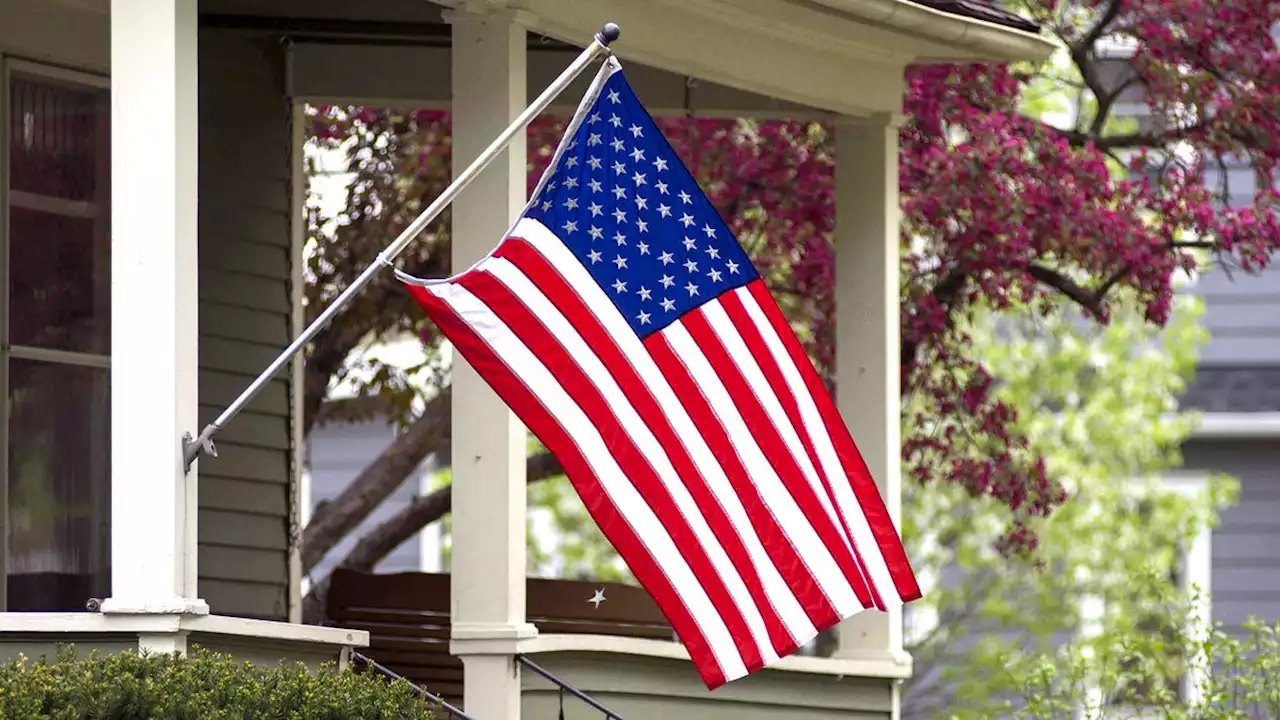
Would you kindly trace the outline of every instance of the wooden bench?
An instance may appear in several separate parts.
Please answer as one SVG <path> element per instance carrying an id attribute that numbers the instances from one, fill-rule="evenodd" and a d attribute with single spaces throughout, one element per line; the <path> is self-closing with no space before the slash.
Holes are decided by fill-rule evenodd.
<path id="1" fill-rule="evenodd" d="M 450 576 L 446 574 L 420 573 L 376 574 L 343 569 L 333 571 L 326 601 L 328 621 L 336 626 L 369 631 L 371 644 L 364 654 L 453 704 L 461 703 L 463 672 L 461 660 L 449 654 L 450 616 Z M 649 595 L 639 587 L 624 584 L 528 578 L 526 590 L 526 619 L 543 634 L 597 634 L 673 641 L 672 629 Z M 597 607 L 588 601 L 601 588 L 607 599 Z"/>

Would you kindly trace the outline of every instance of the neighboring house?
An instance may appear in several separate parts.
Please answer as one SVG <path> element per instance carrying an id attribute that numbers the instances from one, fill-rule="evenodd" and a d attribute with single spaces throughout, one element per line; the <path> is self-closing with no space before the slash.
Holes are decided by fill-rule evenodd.
<path id="1" fill-rule="evenodd" d="M 216 435 L 217 455 L 207 451 L 188 470 L 182 441 L 218 416 L 303 330 L 302 103 L 360 103 L 453 108 L 455 163 L 477 157 L 579 53 L 606 20 L 619 22 L 631 81 L 651 112 L 854 118 L 838 136 L 843 179 L 836 192 L 841 243 L 854 276 L 837 288 L 837 304 L 861 303 L 860 346 L 842 356 L 842 402 L 860 409 L 857 430 L 876 451 L 868 459 L 892 505 L 898 500 L 895 453 L 897 371 L 884 365 L 896 342 L 896 278 L 883 259 L 897 248 L 894 128 L 908 63 L 1025 61 L 1045 57 L 1053 46 L 1022 21 L 948 0 L 779 0 L 763 3 L 688 0 L 654 9 L 651 0 L 482 0 L 456 3 L 396 0 L 0 0 L 0 404 L 0 659 L 40 655 L 69 640 L 80 649 L 183 651 L 192 643 L 263 663 L 345 661 L 369 640 L 365 631 L 299 625 L 303 464 L 301 363 L 280 372 Z M 604 697 L 630 718 L 687 717 L 893 717 L 898 706 L 897 681 L 912 671 L 898 651 L 895 615 L 866 612 L 842 627 L 839 658 L 791 658 L 709 695 L 675 642 L 600 635 L 534 634 L 523 613 L 523 484 L 508 482 L 501 456 L 524 451 L 509 413 L 477 382 L 455 383 L 453 442 L 468 451 L 453 492 L 454 546 L 447 648 L 465 663 L 465 709 L 480 719 L 552 715 L 561 696 L 553 684 L 521 671 L 516 656 L 537 655 L 540 664 Z M 520 140 L 451 206 L 455 266 L 488 251 L 524 200 L 526 172 Z M 576 108 L 585 78 L 550 107 Z"/>

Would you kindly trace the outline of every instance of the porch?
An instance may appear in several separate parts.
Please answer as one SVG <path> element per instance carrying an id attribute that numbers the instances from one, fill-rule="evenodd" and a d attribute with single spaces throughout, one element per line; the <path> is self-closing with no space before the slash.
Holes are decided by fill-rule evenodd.
<path id="1" fill-rule="evenodd" d="M 897 132 L 906 65 L 917 62 L 1012 60 L 1046 56 L 1052 47 L 1041 38 L 940 0 L 715 1 L 549 0 L 438 2 L 392 0 L 0 0 L 0 132 L 0 257 L 5 258 L 0 305 L 0 455 L 0 659 L 67 641 L 110 649 L 182 650 L 190 643 L 229 648 L 245 657 L 343 660 L 371 640 L 365 630 L 299 626 L 303 368 L 299 359 L 276 377 L 216 439 L 218 452 L 184 471 L 180 442 L 219 414 L 304 328 L 303 103 L 343 103 L 452 109 L 457 170 L 481 151 L 608 20 L 623 28 L 616 50 L 638 95 L 653 114 L 830 119 L 838 128 L 838 258 L 840 322 L 840 406 L 893 514 L 899 507 L 898 428 Z M 870 715 L 888 717 L 897 703 L 894 679 L 910 671 L 897 614 L 864 613 L 842 626 L 835 658 L 798 658 L 708 696 L 674 642 L 594 634 L 540 634 L 526 612 L 524 430 L 473 373 L 454 368 L 453 457 L 477 459 L 455 468 L 453 576 L 450 583 L 449 652 L 461 660 L 465 707 L 475 718 L 513 718 L 544 700 L 538 679 L 522 678 L 517 654 L 544 653 L 547 665 L 606 695 L 640 683 L 657 706 L 682 692 L 705 706 L 733 697 L 820 697 L 835 676 Z M 453 206 L 453 266 L 467 266 L 495 243 L 525 201 L 525 142 L 520 135 Z M 566 90 L 551 111 L 567 112 L 578 102 L 586 78 Z M 63 280 L 54 294 L 40 279 Z"/>

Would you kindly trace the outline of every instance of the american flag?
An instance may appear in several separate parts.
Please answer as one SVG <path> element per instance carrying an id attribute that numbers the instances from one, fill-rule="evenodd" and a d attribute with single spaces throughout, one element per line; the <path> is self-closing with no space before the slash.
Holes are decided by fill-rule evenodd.
<path id="1" fill-rule="evenodd" d="M 670 621 L 705 683 L 712 689 L 775 662 L 813 639 L 817 633 L 866 608 L 888 609 L 921 596 L 891 518 L 831 398 L 748 257 L 635 96 L 612 57 L 584 100 L 524 213 L 492 252 L 469 270 L 443 281 L 407 281 L 407 286 L 446 337 L 558 460 L 598 526 Z"/>

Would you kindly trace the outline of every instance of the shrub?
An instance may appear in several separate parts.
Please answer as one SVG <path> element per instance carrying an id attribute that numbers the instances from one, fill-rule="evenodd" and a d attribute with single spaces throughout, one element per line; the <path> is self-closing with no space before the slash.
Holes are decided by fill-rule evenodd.
<path id="1" fill-rule="evenodd" d="M 141 654 L 130 651 L 104 655 L 95 650 L 88 658 L 77 659 L 71 646 L 61 647 L 54 661 L 21 658 L 0 667 L 0 716 L 7 720 L 50 719 L 132 720 L 146 718 L 156 720 L 224 720 L 254 718 L 425 720 L 433 716 L 431 708 L 406 681 L 389 682 L 379 675 L 347 669 L 340 671 L 331 663 L 315 671 L 300 663 L 268 667 L 233 661 L 229 656 L 194 648 L 186 655 Z"/>

